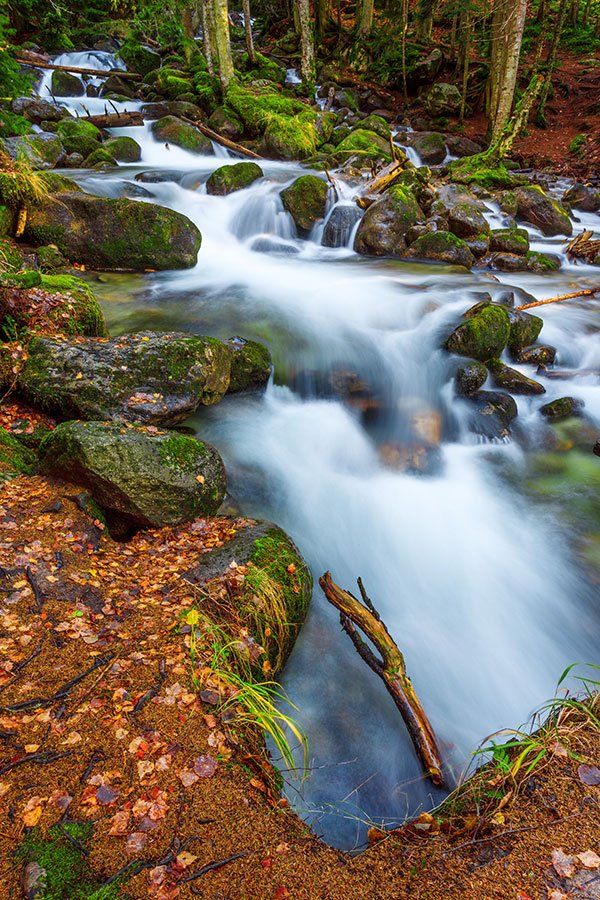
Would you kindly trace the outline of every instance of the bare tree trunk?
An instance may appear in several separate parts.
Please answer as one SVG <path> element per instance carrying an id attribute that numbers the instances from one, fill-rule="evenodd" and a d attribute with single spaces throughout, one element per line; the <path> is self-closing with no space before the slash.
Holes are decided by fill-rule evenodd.
<path id="1" fill-rule="evenodd" d="M 316 75 L 313 24 L 311 17 L 310 4 L 310 0 L 296 0 L 296 5 L 298 16 L 301 44 L 301 70 L 302 78 L 305 88 L 310 90 L 314 84 Z"/>
<path id="2" fill-rule="evenodd" d="M 406 60 L 406 41 L 408 26 L 408 0 L 402 0 L 401 38 L 402 68 L 402 76 L 403 94 L 405 101 L 408 99 L 407 85 Z"/>
<path id="3" fill-rule="evenodd" d="M 460 114 L 460 122 L 464 121 L 467 98 L 467 93 L 469 70 L 470 42 L 471 42 L 471 19 L 468 7 L 464 13 L 463 30 L 463 46 L 462 91 Z"/>
<path id="4" fill-rule="evenodd" d="M 320 40 L 324 36 L 332 15 L 331 10 L 331 0 L 315 0 L 316 28 L 317 34 Z"/>
<path id="5" fill-rule="evenodd" d="M 221 82 L 223 89 L 226 89 L 233 77 L 234 72 L 231 53 L 228 10 L 228 0 L 212 0 L 213 4 L 214 26 L 214 42 L 216 53 L 215 53 L 218 70 L 218 76 Z"/>
<path id="6" fill-rule="evenodd" d="M 256 59 L 252 30 L 250 0 L 242 0 L 245 34 L 245 43 L 250 63 L 254 66 Z"/>
<path id="7" fill-rule="evenodd" d="M 434 20 L 435 0 L 420 0 L 417 12 L 417 22 L 418 24 L 417 33 L 420 39 L 426 42 L 431 41 Z"/>
<path id="8" fill-rule="evenodd" d="M 356 32 L 359 37 L 365 37 L 370 33 L 373 22 L 374 0 L 361 0 L 357 3 L 356 22 Z"/>
<path id="9" fill-rule="evenodd" d="M 212 12 L 209 4 L 209 0 L 201 0 L 202 6 L 202 19 L 203 41 L 204 52 L 207 64 L 208 73 L 212 76 L 214 75 L 214 58 L 213 45 L 212 30 L 210 22 L 211 12 Z"/>
<path id="10" fill-rule="evenodd" d="M 494 68 L 497 84 L 492 92 L 491 117 L 491 143 L 497 140 L 509 120 L 514 97 L 526 12 L 527 0 L 496 0 L 499 15 L 495 17 L 496 32 L 495 39 L 497 60 Z"/>
<path id="11" fill-rule="evenodd" d="M 552 84 L 552 77 L 556 62 L 558 50 L 567 12 L 567 0 L 561 0 L 557 15 L 556 25 L 553 34 L 551 45 L 546 62 L 547 64 L 547 73 L 541 89 L 539 103 L 537 113 L 537 122 L 542 125 L 545 124 L 545 108 Z"/>
<path id="12" fill-rule="evenodd" d="M 585 29 L 588 25 L 591 6 L 591 0 L 586 0 L 582 22 L 582 25 Z"/>

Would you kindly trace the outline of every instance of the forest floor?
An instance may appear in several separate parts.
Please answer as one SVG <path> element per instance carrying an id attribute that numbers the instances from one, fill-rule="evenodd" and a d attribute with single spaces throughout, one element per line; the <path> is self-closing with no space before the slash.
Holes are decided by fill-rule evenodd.
<path id="1" fill-rule="evenodd" d="M 417 822 L 386 835 L 374 832 L 371 848 L 354 858 L 324 846 L 280 799 L 258 735 L 241 734 L 215 704 L 214 692 L 195 693 L 191 686 L 189 630 L 178 628 L 197 597 L 181 574 L 205 552 L 225 545 L 248 520 L 212 518 L 169 529 L 142 531 L 129 542 L 114 542 L 83 509 L 78 487 L 38 476 L 18 478 L 4 485 L 0 505 L 0 584 L 3 595 L 0 681 L 0 898 L 18 897 L 24 859 L 33 825 L 53 836 L 53 860 L 66 848 L 79 859 L 81 870 L 72 867 L 78 889 L 92 877 L 96 886 L 126 869 L 122 896 L 160 900 L 198 896 L 206 898 L 379 898 L 559 900 L 600 897 L 600 734 L 586 714 L 566 714 L 545 744 L 546 756 L 529 776 L 511 780 L 489 770 L 435 816 L 422 815 Z M 84 840 L 65 835 L 70 821 L 94 823 L 92 836 Z"/>

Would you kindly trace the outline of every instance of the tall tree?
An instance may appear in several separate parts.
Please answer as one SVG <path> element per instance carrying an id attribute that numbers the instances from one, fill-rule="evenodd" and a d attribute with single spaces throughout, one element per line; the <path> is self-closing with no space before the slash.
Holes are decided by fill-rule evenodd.
<path id="1" fill-rule="evenodd" d="M 244 22 L 245 34 L 245 43 L 250 63 L 254 65 L 256 58 L 252 29 L 252 24 L 250 4 L 250 0 L 242 0 Z"/>
<path id="2" fill-rule="evenodd" d="M 358 37 L 361 38 L 368 36 L 372 28 L 374 8 L 374 0 L 358 0 L 356 12 L 356 32 Z"/>
<path id="3" fill-rule="evenodd" d="M 228 0 L 212 0 L 212 25 L 215 53 L 215 59 L 218 76 L 224 89 L 228 86 L 233 77 L 234 71 L 231 52 L 229 27 Z"/>
<path id="4" fill-rule="evenodd" d="M 312 20 L 310 8 L 310 0 L 295 0 L 295 6 L 297 13 L 301 45 L 301 73 L 303 82 L 306 88 L 311 89 L 315 82 L 316 74 L 313 21 Z"/>
<path id="5" fill-rule="evenodd" d="M 556 63 L 557 53 L 565 22 L 568 7 L 567 0 L 560 0 L 560 4 L 557 12 L 557 16 L 551 44 L 546 62 L 546 75 L 541 89 L 539 103 L 536 117 L 539 124 L 545 125 L 545 108 L 552 84 L 552 76 Z"/>
<path id="6" fill-rule="evenodd" d="M 202 19 L 203 45 L 207 65 L 207 69 L 210 75 L 214 76 L 214 45 L 212 21 L 211 22 L 212 10 L 209 0 L 201 0 L 202 5 L 201 9 Z"/>
<path id="7" fill-rule="evenodd" d="M 491 143 L 497 140 L 509 120 L 514 98 L 527 5 L 527 0 L 494 0 L 492 20 L 491 49 L 491 58 L 489 82 L 489 136 Z"/>

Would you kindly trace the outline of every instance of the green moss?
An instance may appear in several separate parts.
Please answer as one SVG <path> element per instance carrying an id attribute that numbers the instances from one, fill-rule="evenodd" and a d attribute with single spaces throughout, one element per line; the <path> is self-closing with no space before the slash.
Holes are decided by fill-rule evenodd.
<path id="1" fill-rule="evenodd" d="M 116 166 L 116 160 L 103 145 L 92 152 L 84 161 L 84 167 L 89 168 L 93 168 L 102 165 Z"/>
<path id="2" fill-rule="evenodd" d="M 141 149 L 139 144 L 132 137 L 126 136 L 119 136 L 106 141 L 103 146 L 106 151 L 116 160 L 128 162 L 135 162 L 141 160 Z"/>
<path id="3" fill-rule="evenodd" d="M 37 469 L 37 459 L 34 453 L 4 429 L 0 427 L 0 483 L 22 475 L 30 475 L 35 473 Z"/>
<path id="4" fill-rule="evenodd" d="M 340 161 L 344 161 L 348 158 L 356 155 L 363 159 L 373 160 L 382 159 L 389 162 L 391 158 L 389 143 L 373 131 L 369 131 L 358 127 L 339 143 L 336 149 L 335 154 Z"/>
<path id="5" fill-rule="evenodd" d="M 325 180 L 314 175 L 307 174 L 298 178 L 288 187 L 282 191 L 280 195 L 285 209 L 291 214 L 298 229 L 303 233 L 309 231 L 316 222 L 324 217 L 328 192 L 328 185 Z"/>
<path id="6" fill-rule="evenodd" d="M 358 123 L 360 129 L 376 133 L 382 138 L 388 142 L 390 138 L 390 127 L 387 121 L 381 116 L 372 113 Z"/>
<path id="7" fill-rule="evenodd" d="M 490 249 L 494 251 L 510 253 L 521 255 L 527 254 L 529 247 L 529 238 L 527 229 L 517 228 L 494 229 L 491 234 Z"/>
<path id="8" fill-rule="evenodd" d="M 502 161 L 495 160 L 486 153 L 482 153 L 452 161 L 448 168 L 448 174 L 449 180 L 458 183 L 477 185 L 491 190 L 501 188 L 509 188 L 521 184 L 524 180 L 511 175 Z"/>
<path id="9" fill-rule="evenodd" d="M 34 270 L 24 270 L 17 272 L 11 272 L 0 274 L 0 287 L 14 287 L 22 290 L 26 290 L 30 288 L 39 286 L 42 281 L 42 277 L 38 271 Z"/>
<path id="10" fill-rule="evenodd" d="M 167 116 L 154 122 L 151 128 L 156 139 L 180 147 L 193 153 L 212 154 L 212 145 L 209 139 L 202 134 L 198 129 L 174 116 Z"/>
<path id="11" fill-rule="evenodd" d="M 255 63 L 251 62 L 248 55 L 245 51 L 236 58 L 236 67 L 242 75 L 242 80 L 259 79 L 281 84 L 285 81 L 286 70 L 281 65 L 260 53 L 255 50 Z"/>
<path id="12" fill-rule="evenodd" d="M 263 172 L 258 164 L 250 162 L 241 162 L 235 164 L 222 166 L 211 173 L 206 183 L 207 193 L 214 195 L 227 195 L 235 191 L 243 189 L 247 187 L 259 178 L 263 177 Z"/>
<path id="13" fill-rule="evenodd" d="M 96 150 L 101 140 L 101 133 L 99 129 L 92 124 L 81 119 L 69 118 L 65 118 L 58 123 L 57 132 L 67 153 L 79 152 L 86 157 Z"/>
<path id="14" fill-rule="evenodd" d="M 13 211 L 7 206 L 0 204 L 0 237 L 11 237 L 13 230 Z"/>
<path id="15" fill-rule="evenodd" d="M 573 138 L 570 142 L 568 146 L 569 152 L 579 157 L 583 156 L 585 152 L 587 141 L 587 134 L 580 133 Z"/>
<path id="16" fill-rule="evenodd" d="M 12 271 L 19 269 L 23 264 L 23 259 L 19 250 L 13 242 L 0 237 L 0 273 L 7 270 Z"/>
<path id="17" fill-rule="evenodd" d="M 271 86 L 253 85 L 244 85 L 233 82 L 228 89 L 226 96 L 227 105 L 231 107 L 247 128 L 256 136 L 264 135 L 265 146 L 267 151 L 282 159 L 306 158 L 314 154 L 317 146 L 317 134 L 315 126 L 317 115 L 315 111 L 302 102 L 273 91 Z"/>
<path id="18" fill-rule="evenodd" d="M 508 313 L 504 308 L 490 305 L 483 308 L 475 315 L 467 319 L 455 329 L 446 342 L 446 349 L 450 352 L 484 361 L 499 357 L 508 341 L 510 333 L 510 325 Z"/>
<path id="19" fill-rule="evenodd" d="M 194 437 L 174 433 L 158 445 L 158 451 L 161 461 L 171 468 L 180 470 L 186 473 L 194 474 L 198 469 L 198 458 L 206 455 L 206 447 L 201 441 Z"/>
<path id="20" fill-rule="evenodd" d="M 528 262 L 528 268 L 534 271 L 541 272 L 547 272 L 558 271 L 560 268 L 560 259 L 556 257 L 552 257 L 542 253 L 534 251 L 528 251 L 525 255 Z"/>
<path id="21" fill-rule="evenodd" d="M 41 278 L 41 287 L 45 290 L 65 295 L 66 304 L 58 307 L 56 316 L 57 330 L 67 334 L 91 336 L 107 336 L 107 330 L 106 325 L 100 305 L 89 284 L 73 276 L 62 274 L 43 274 Z M 60 313 L 68 310 L 68 318 L 63 318 Z"/>

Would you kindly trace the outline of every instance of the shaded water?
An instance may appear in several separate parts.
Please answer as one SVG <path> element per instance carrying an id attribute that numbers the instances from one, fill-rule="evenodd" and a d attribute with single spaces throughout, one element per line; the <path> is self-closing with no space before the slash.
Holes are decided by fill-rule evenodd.
<path id="1" fill-rule="evenodd" d="M 320 245 L 324 225 L 317 225 L 309 239 L 300 241 L 277 193 L 304 170 L 299 165 L 264 161 L 264 179 L 228 197 L 207 197 L 203 183 L 213 169 L 227 161 L 220 147 L 217 156 L 201 157 L 155 142 L 148 127 L 114 130 L 132 135 L 143 146 L 142 162 L 101 173 L 74 173 L 85 190 L 114 197 L 144 188 L 147 200 L 181 211 L 197 224 L 204 237 L 196 268 L 141 277 L 102 275 L 97 285 L 112 333 L 143 328 L 186 330 L 226 337 L 237 333 L 267 342 L 276 362 L 275 377 L 264 396 L 234 397 L 199 413 L 191 424 L 224 455 L 231 491 L 245 512 L 274 519 L 294 537 L 316 576 L 329 568 L 338 582 L 350 588 L 359 574 L 405 655 L 411 676 L 441 740 L 448 767 L 458 774 L 483 736 L 503 726 L 521 724 L 535 706 L 551 695 L 562 668 L 574 660 L 596 660 L 599 631 L 593 589 L 571 551 L 561 520 L 547 508 L 532 504 L 519 486 L 526 464 L 526 447 L 541 432 L 539 405 L 566 393 L 584 399 L 588 416 L 600 426 L 600 379 L 594 374 L 564 382 L 541 378 L 548 391 L 542 398 L 519 398 L 518 442 L 489 443 L 469 432 L 467 405 L 452 396 L 452 362 L 439 343 L 482 290 L 497 294 L 513 286 L 542 298 L 594 282 L 599 270 L 563 261 L 561 272 L 548 276 L 456 272 L 446 267 L 361 258 L 352 252 L 352 227 L 334 250 Z M 304 782 L 287 772 L 289 800 L 321 836 L 347 848 L 363 841 L 366 821 L 393 823 L 430 806 L 439 798 L 423 778 L 398 713 L 381 685 L 356 654 L 317 587 L 309 616 L 282 679 L 298 710 L 295 715 L 310 739 L 311 771 Z M 560 368 L 600 369 L 599 303 L 584 301 L 536 309 L 545 321 L 542 340 L 557 347 Z M 432 427 L 442 432 L 437 464 L 429 475 L 405 474 L 383 464 L 380 445 L 416 440 Z M 358 373 L 379 405 L 372 415 L 343 403 L 332 386 L 340 372 Z M 563 239 L 545 239 L 532 228 L 532 247 L 561 253 Z M 350 204 L 356 188 L 339 181 L 339 204 Z M 160 170 L 166 180 L 156 183 L 135 179 L 147 170 Z M 89 66 L 79 55 L 66 54 L 60 61 Z M 489 219 L 499 224 L 502 213 L 490 204 Z M 95 54 L 107 68 L 116 62 L 105 54 Z M 581 223 L 598 227 L 598 218 L 587 214 Z M 82 98 L 100 112 L 102 100 Z M 65 101 L 71 109 L 81 109 L 79 98 Z"/>

